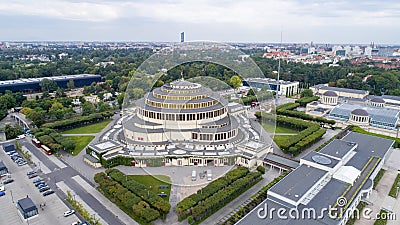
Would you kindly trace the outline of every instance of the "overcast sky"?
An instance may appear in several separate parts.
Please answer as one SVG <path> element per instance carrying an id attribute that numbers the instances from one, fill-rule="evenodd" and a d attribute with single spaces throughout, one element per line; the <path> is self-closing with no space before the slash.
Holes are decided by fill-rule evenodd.
<path id="1" fill-rule="evenodd" d="M 307 43 L 313 41 L 317 43 L 369 43 L 373 41 L 377 43 L 400 44 L 400 1 L 396 0 L 248 0 L 201 0 L 197 1 L 185 0 L 139 0 L 135 1 L 89 0 L 85 1 L 71 0 L 0 0 L 0 40 L 74 40 L 107 41 L 179 41 L 181 31 L 185 31 L 187 40 L 206 40 L 226 42 L 279 42 L 281 30 L 283 34 L 283 42 Z"/>

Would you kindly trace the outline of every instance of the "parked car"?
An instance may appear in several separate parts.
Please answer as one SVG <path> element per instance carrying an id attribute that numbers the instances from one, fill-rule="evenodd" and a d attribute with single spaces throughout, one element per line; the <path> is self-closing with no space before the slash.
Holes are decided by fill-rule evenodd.
<path id="1" fill-rule="evenodd" d="M 50 190 L 50 188 L 51 187 L 45 186 L 41 188 L 40 187 L 39 192 L 42 192 Z"/>
<path id="2" fill-rule="evenodd" d="M 3 181 L 3 184 L 8 184 L 13 182 L 15 180 L 11 179 L 6 179 L 8 180 Z"/>
<path id="3" fill-rule="evenodd" d="M 77 222 L 74 222 L 70 225 L 79 225 L 80 223 L 80 221 L 75 221 Z"/>
<path id="4" fill-rule="evenodd" d="M 50 195 L 54 193 L 54 191 L 50 189 L 51 190 L 46 191 L 41 195 L 46 196 Z"/>
<path id="5" fill-rule="evenodd" d="M 3 191 L 0 192 L 0 197 L 5 195 L 5 192 Z"/>
<path id="6" fill-rule="evenodd" d="M 39 183 L 39 185 L 37 185 L 37 187 L 38 189 L 48 186 L 44 181 L 43 183 Z"/>
<path id="7" fill-rule="evenodd" d="M 29 171 L 28 173 L 27 171 L 27 176 L 34 174 L 36 174 L 36 172 L 34 171 Z"/>
<path id="8" fill-rule="evenodd" d="M 6 152 L 6 154 L 11 156 L 13 154 L 17 152 L 13 150 L 13 151 Z"/>
<path id="9" fill-rule="evenodd" d="M 25 138 L 25 135 L 20 135 L 16 138 L 17 140 Z"/>
<path id="10" fill-rule="evenodd" d="M 43 181 L 42 181 L 35 183 L 35 186 L 38 187 L 39 187 L 39 186 L 44 184 L 46 187 L 47 184 Z"/>
<path id="11" fill-rule="evenodd" d="M 34 179 L 33 182 L 33 183 L 37 183 L 43 181 L 44 179 L 39 177 L 39 178 Z"/>
<path id="12" fill-rule="evenodd" d="M 28 178 L 31 179 L 38 176 L 35 172 L 34 174 L 28 175 Z"/>
<path id="13" fill-rule="evenodd" d="M 75 210 L 69 210 L 65 212 L 64 213 L 64 217 L 67 217 L 75 213 Z"/>
<path id="14" fill-rule="evenodd" d="M 27 162 L 25 161 L 21 162 L 20 163 L 19 161 L 18 166 L 22 166 L 27 164 Z"/>

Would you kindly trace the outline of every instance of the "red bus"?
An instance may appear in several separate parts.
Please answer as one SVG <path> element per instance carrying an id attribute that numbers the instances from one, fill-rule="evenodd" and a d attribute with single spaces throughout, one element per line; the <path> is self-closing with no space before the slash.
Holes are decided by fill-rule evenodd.
<path id="1" fill-rule="evenodd" d="M 42 148 L 47 155 L 52 155 L 52 152 L 50 148 L 45 145 L 41 145 Z"/>
<path id="2" fill-rule="evenodd" d="M 36 147 L 41 148 L 41 144 L 40 141 L 35 138 L 34 139 L 33 137 L 32 142 Z"/>

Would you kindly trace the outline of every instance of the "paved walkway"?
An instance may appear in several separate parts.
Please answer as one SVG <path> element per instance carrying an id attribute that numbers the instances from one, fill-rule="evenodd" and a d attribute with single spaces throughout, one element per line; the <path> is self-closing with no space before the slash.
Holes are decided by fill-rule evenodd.
<path id="1" fill-rule="evenodd" d="M 376 216 L 380 211 L 383 208 L 391 210 L 396 213 L 396 215 L 399 219 L 400 215 L 400 201 L 388 196 L 390 190 L 394 180 L 397 175 L 397 171 L 391 170 L 393 169 L 388 169 L 376 187 L 372 192 L 370 196 L 367 200 L 372 203 L 366 206 L 371 210 L 370 214 L 371 218 L 367 218 L 363 217 L 361 212 L 360 219 L 356 221 L 355 225 L 373 225 L 375 221 Z M 398 224 L 398 220 L 396 221 L 388 221 L 387 225 L 393 225 Z"/>
<path id="2" fill-rule="evenodd" d="M 220 220 L 226 216 L 232 211 L 234 210 L 255 194 L 264 186 L 271 182 L 272 180 L 280 175 L 278 171 L 276 170 L 268 170 L 263 176 L 264 179 L 260 181 L 241 195 L 235 199 L 215 213 L 202 222 L 202 224 L 215 224 Z"/>

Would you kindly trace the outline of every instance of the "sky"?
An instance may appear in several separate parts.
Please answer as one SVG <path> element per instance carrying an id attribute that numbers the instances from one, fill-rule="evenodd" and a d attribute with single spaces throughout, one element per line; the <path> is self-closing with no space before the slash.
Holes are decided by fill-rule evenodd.
<path id="1" fill-rule="evenodd" d="M 329 44 L 344 43 L 354 43 L 367 44 L 373 42 L 380 44 L 400 44 L 400 1 L 396 0 L 245 0 L 200 0 L 196 1 L 188 0 L 137 0 L 133 1 L 113 0 L 89 0 L 85 1 L 71 0 L 0 0 L 0 40 L 18 41 L 40 40 L 69 41 L 154 41 L 167 42 L 180 41 L 180 32 L 184 31 L 186 40 L 190 41 L 205 40 L 223 42 L 249 42 L 272 43 L 280 42 L 280 32 L 284 43 L 325 43 Z"/>

